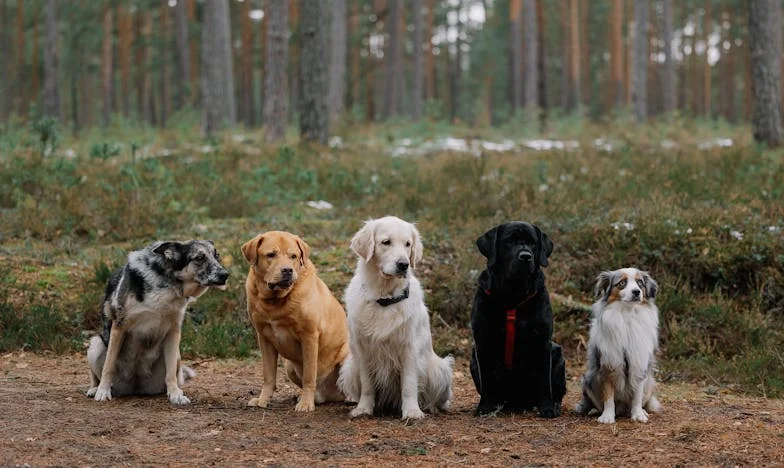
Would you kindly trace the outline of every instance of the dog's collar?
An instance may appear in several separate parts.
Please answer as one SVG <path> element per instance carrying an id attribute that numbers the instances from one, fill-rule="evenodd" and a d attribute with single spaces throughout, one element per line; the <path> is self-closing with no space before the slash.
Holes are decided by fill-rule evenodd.
<path id="1" fill-rule="evenodd" d="M 535 291 L 519 303 L 513 307 L 506 309 L 505 314 L 506 318 L 505 327 L 504 364 L 506 369 L 512 369 L 513 365 L 514 352 L 516 332 L 516 323 L 517 309 L 538 295 L 539 291 Z M 490 296 L 492 292 L 488 289 L 483 289 L 486 295 Z"/>
<path id="2" fill-rule="evenodd" d="M 391 297 L 387 298 L 380 298 L 375 301 L 383 307 L 385 307 L 401 302 L 409 297 L 409 287 L 407 284 L 401 295 Z"/>

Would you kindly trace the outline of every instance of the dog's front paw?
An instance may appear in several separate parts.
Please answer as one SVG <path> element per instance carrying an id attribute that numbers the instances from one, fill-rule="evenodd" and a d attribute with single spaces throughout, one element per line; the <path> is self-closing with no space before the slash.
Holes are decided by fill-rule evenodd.
<path id="1" fill-rule="evenodd" d="M 252 398 L 247 404 L 248 407 L 254 407 L 267 408 L 269 400 L 269 398 L 265 398 L 257 397 L 256 398 Z"/>
<path id="2" fill-rule="evenodd" d="M 615 417 L 614 413 L 604 412 L 599 416 L 600 417 L 596 420 L 600 423 L 605 424 L 610 424 L 615 423 Z"/>
<path id="3" fill-rule="evenodd" d="M 373 408 L 362 405 L 357 405 L 350 413 L 350 417 L 353 418 L 364 416 L 373 416 Z"/>
<path id="4" fill-rule="evenodd" d="M 638 422 L 647 423 L 648 421 L 648 415 L 646 411 L 641 408 L 635 408 L 631 413 L 631 420 Z"/>
<path id="5" fill-rule="evenodd" d="M 89 397 L 94 397 L 98 389 L 98 387 L 92 387 L 86 391 L 86 396 Z"/>
<path id="6" fill-rule="evenodd" d="M 555 404 L 552 406 L 544 406 L 539 408 L 539 417 L 551 419 L 551 418 L 555 418 L 561 415 L 561 404 Z"/>
<path id="7" fill-rule="evenodd" d="M 494 416 L 503 408 L 503 404 L 496 404 L 492 403 L 490 404 L 484 403 L 480 403 L 477 407 L 475 411 L 475 416 L 481 416 L 485 417 Z"/>
<path id="8" fill-rule="evenodd" d="M 418 407 L 413 407 L 411 408 L 403 409 L 402 414 L 402 420 L 413 419 L 421 419 L 425 417 L 425 413 Z"/>
<path id="9" fill-rule="evenodd" d="M 175 405 L 186 405 L 191 403 L 190 399 L 184 395 L 183 391 L 179 388 L 177 388 L 168 393 L 168 397 L 170 402 Z"/>
<path id="10" fill-rule="evenodd" d="M 111 388 L 101 388 L 99 385 L 94 393 L 94 401 L 107 401 L 112 399 Z"/>
<path id="11" fill-rule="evenodd" d="M 304 398 L 301 396 L 298 402 L 295 407 L 295 411 L 302 412 L 312 412 L 315 408 L 315 404 L 313 398 Z"/>

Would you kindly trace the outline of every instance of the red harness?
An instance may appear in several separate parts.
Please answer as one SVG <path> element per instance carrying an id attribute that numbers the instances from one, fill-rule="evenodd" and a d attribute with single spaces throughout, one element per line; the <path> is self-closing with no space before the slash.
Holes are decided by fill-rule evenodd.
<path id="1" fill-rule="evenodd" d="M 506 310 L 505 344 L 504 353 L 504 364 L 506 369 L 511 369 L 513 365 L 514 348 L 516 332 L 515 321 L 516 323 L 517 308 L 521 306 L 537 295 L 538 292 L 534 292 L 513 308 Z M 489 290 L 483 291 L 489 296 L 491 295 Z"/>

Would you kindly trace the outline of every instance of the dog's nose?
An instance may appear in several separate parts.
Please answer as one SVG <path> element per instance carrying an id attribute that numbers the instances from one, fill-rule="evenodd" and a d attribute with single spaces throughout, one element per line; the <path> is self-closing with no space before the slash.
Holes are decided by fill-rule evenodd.
<path id="1" fill-rule="evenodd" d="M 534 258 L 531 252 L 525 250 L 521 250 L 518 254 L 518 259 L 522 261 L 530 261 Z"/>
<path id="2" fill-rule="evenodd" d="M 293 270 L 294 269 L 286 267 L 288 268 L 282 268 L 281 270 L 281 274 L 286 277 L 288 277 L 292 276 L 293 272 Z"/>
<path id="3" fill-rule="evenodd" d="M 632 297 L 636 299 L 637 299 L 640 297 L 641 291 L 638 289 L 636 289 L 632 291 Z"/>
<path id="4" fill-rule="evenodd" d="M 225 283 L 227 280 L 229 276 L 229 272 L 227 271 L 222 271 L 217 274 L 217 278 L 220 284 L 221 283 Z"/>
<path id="5" fill-rule="evenodd" d="M 402 273 L 407 271 L 407 270 L 409 266 L 409 262 L 407 261 L 398 261 L 396 264 L 397 270 Z"/>

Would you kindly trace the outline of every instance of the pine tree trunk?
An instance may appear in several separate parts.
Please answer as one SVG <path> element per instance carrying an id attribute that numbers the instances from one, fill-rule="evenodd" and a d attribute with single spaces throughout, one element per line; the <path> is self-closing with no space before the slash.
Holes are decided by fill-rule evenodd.
<path id="1" fill-rule="evenodd" d="M 113 65 L 112 61 L 113 57 L 112 45 L 113 19 L 112 8 L 106 7 L 103 13 L 103 27 L 102 50 L 101 73 L 103 102 L 102 113 L 103 126 L 108 126 L 111 118 L 112 104 L 112 77 Z"/>
<path id="2" fill-rule="evenodd" d="M 171 21 L 168 4 L 165 4 L 160 7 L 160 13 L 159 30 L 162 43 L 159 49 L 160 63 L 160 119 L 159 123 L 160 127 L 165 128 L 167 124 L 168 118 L 171 113 L 171 95 L 168 65 L 174 58 L 171 53 L 173 43 Z"/>
<path id="3" fill-rule="evenodd" d="M 544 30 L 544 24 L 543 1 L 536 1 L 538 45 L 537 57 L 538 77 L 538 93 L 539 99 L 538 104 L 540 111 L 540 123 L 541 131 L 544 133 L 547 121 L 548 97 L 548 92 L 546 68 L 546 64 L 545 60 L 546 54 Z"/>
<path id="4" fill-rule="evenodd" d="M 424 76 L 423 61 L 423 28 L 422 5 L 422 0 L 412 0 L 411 14 L 414 28 L 413 37 L 412 72 L 412 82 L 411 113 L 413 120 L 417 121 L 422 117 L 422 107 Z"/>
<path id="5" fill-rule="evenodd" d="M 432 100 L 436 98 L 436 82 L 435 78 L 436 74 L 436 63 L 432 45 L 432 38 L 434 29 L 435 15 L 436 0 L 430 0 L 428 3 L 425 37 L 426 43 L 426 55 L 427 61 L 425 73 L 425 81 L 426 101 Z"/>
<path id="6" fill-rule="evenodd" d="M 8 117 L 10 105 L 10 97 L 12 93 L 11 84 L 11 79 L 13 76 L 11 69 L 11 50 L 8 35 L 9 28 L 7 0 L 0 0 L 0 48 L 3 52 L 3 58 L 0 62 L 0 76 L 7 78 L 0 80 L 0 122 L 4 121 Z"/>
<path id="7" fill-rule="evenodd" d="M 781 37 L 774 29 L 782 27 L 781 20 L 780 2 L 776 0 L 749 0 L 748 7 L 752 73 L 752 89 L 754 101 L 752 120 L 753 132 L 755 140 L 766 143 L 769 147 L 775 147 L 784 143 L 784 131 L 782 127 L 780 78 L 781 68 L 781 45 L 775 43 L 776 39 Z"/>
<path id="8" fill-rule="evenodd" d="M 244 110 L 243 117 L 246 127 L 251 128 L 255 127 L 256 123 L 256 113 L 255 92 L 253 84 L 253 59 L 254 55 L 253 26 L 250 16 L 251 10 L 251 1 L 245 1 L 241 10 L 242 36 L 242 84 L 244 99 Z"/>
<path id="9" fill-rule="evenodd" d="M 329 79 L 328 102 L 330 121 L 335 121 L 344 113 L 345 107 L 346 60 L 347 48 L 347 13 L 346 0 L 332 0 L 331 8 L 329 60 Z"/>
<path id="10" fill-rule="evenodd" d="M 25 54 L 25 39 L 24 16 L 24 0 L 18 0 L 16 14 L 16 35 L 14 47 L 16 60 L 15 61 L 16 88 L 13 97 L 18 114 L 22 116 L 26 115 L 26 110 L 27 104 L 25 96 L 25 84 L 29 78 L 24 74 Z"/>
<path id="11" fill-rule="evenodd" d="M 184 0 L 179 0 L 175 7 L 175 31 L 177 66 L 177 89 L 175 105 L 175 109 L 181 109 L 191 101 L 190 92 L 191 86 L 189 82 L 191 71 L 188 20 L 188 6 Z"/>
<path id="12" fill-rule="evenodd" d="M 120 94 L 121 108 L 123 115 L 127 118 L 130 114 L 130 103 L 131 57 L 131 53 L 133 37 L 132 20 L 132 16 L 128 8 L 121 6 L 118 10 L 117 26 L 118 32 L 118 50 L 117 55 L 120 74 Z"/>
<path id="13" fill-rule="evenodd" d="M 36 21 L 33 25 L 33 29 L 32 34 L 33 38 L 32 43 L 31 66 L 30 89 L 28 106 L 31 104 L 37 104 L 40 93 L 40 75 L 39 42 L 39 37 L 38 22 Z"/>
<path id="14" fill-rule="evenodd" d="M 350 54 L 350 74 L 349 78 L 351 86 L 351 89 L 348 95 L 348 109 L 350 111 L 360 103 L 360 75 L 361 53 L 362 49 L 359 43 L 351 43 L 348 47 Z M 356 1 L 350 15 L 348 34 L 349 39 L 359 37 L 360 27 L 361 5 Z"/>
<path id="15" fill-rule="evenodd" d="M 227 125 L 235 124 L 236 106 L 235 102 L 230 25 L 230 16 L 228 0 L 206 0 L 204 4 L 204 15 L 202 29 L 202 90 L 203 130 L 206 135 L 211 135 L 217 130 Z"/>
<path id="16" fill-rule="evenodd" d="M 570 77 L 571 95 L 569 107 L 571 109 L 579 108 L 582 100 L 581 95 L 580 45 L 579 5 L 578 0 L 571 0 L 570 5 Z"/>
<path id="17" fill-rule="evenodd" d="M 264 109 L 265 141 L 270 142 L 275 142 L 284 138 L 288 119 L 288 100 L 287 79 L 288 57 L 288 2 L 270 2 L 266 9 L 268 20 L 267 38 L 266 43 L 265 68 Z"/>
<path id="18" fill-rule="evenodd" d="M 539 98 L 538 93 L 539 89 L 538 70 L 539 63 L 538 56 L 538 27 L 536 15 L 536 0 L 524 0 L 523 5 L 523 15 L 524 46 L 526 50 L 525 76 L 524 80 L 525 86 L 525 108 L 526 118 L 531 122 L 535 122 Z"/>
<path id="19" fill-rule="evenodd" d="M 46 41 L 44 55 L 44 111 L 45 115 L 60 120 L 60 100 L 58 82 L 58 61 L 57 48 L 58 38 L 56 0 L 47 0 L 46 7 Z"/>
<path id="20" fill-rule="evenodd" d="M 326 145 L 328 139 L 327 78 L 326 33 L 326 8 L 322 0 L 300 0 L 301 36 L 301 65 L 302 93 L 300 101 L 300 134 L 302 139 L 306 141 L 315 141 Z"/>
<path id="21" fill-rule="evenodd" d="M 289 49 L 289 68 L 288 72 L 289 80 L 289 108 L 296 111 L 290 113 L 289 117 L 292 123 L 296 120 L 299 110 L 299 102 L 302 82 L 301 81 L 300 67 L 301 53 L 301 37 L 300 0 L 290 0 L 288 22 L 292 37 L 300 39 L 295 41 L 291 41 Z"/>
<path id="22" fill-rule="evenodd" d="M 711 6 L 712 0 L 707 0 L 705 3 L 703 22 L 703 36 L 706 47 L 704 54 L 703 69 L 703 85 L 702 83 L 703 99 L 702 106 L 703 114 L 707 117 L 711 117 L 711 96 L 712 92 L 711 87 L 711 67 L 709 61 L 708 45 L 712 30 L 712 11 Z"/>
<path id="23" fill-rule="evenodd" d="M 635 0 L 635 17 L 633 65 L 632 92 L 632 99 L 635 116 L 638 122 L 644 122 L 647 116 L 647 78 L 648 56 L 648 36 L 647 32 L 648 12 L 648 0 Z"/>
<path id="24" fill-rule="evenodd" d="M 673 26 L 673 9 L 672 0 L 663 0 L 663 36 L 664 58 L 662 82 L 663 104 L 663 112 L 670 113 L 674 111 L 677 105 L 676 96 L 676 76 L 675 63 L 672 52 Z"/>
<path id="25" fill-rule="evenodd" d="M 454 60 L 450 63 L 449 72 L 449 86 L 450 90 L 449 97 L 450 123 L 456 123 L 459 115 L 459 100 L 461 88 L 462 68 L 462 43 L 461 39 L 462 29 L 462 22 L 460 19 L 460 14 L 463 7 L 463 0 L 459 0 L 455 8 L 456 25 L 455 26 L 457 31 L 455 45 Z M 447 55 L 451 57 L 452 53 Z"/>
<path id="26" fill-rule="evenodd" d="M 523 100 L 522 52 L 522 28 L 521 24 L 522 4 L 522 0 L 510 0 L 509 11 L 510 28 L 509 49 L 510 59 L 509 63 L 510 69 L 510 97 L 513 113 L 517 113 L 518 108 Z"/>
<path id="27" fill-rule="evenodd" d="M 388 14 L 385 23 L 389 40 L 389 44 L 385 51 L 385 98 L 383 114 L 385 118 L 399 115 L 400 94 L 398 74 L 402 73 L 402 50 L 400 42 L 400 20 L 401 0 L 388 0 Z"/>
<path id="28" fill-rule="evenodd" d="M 722 106 L 722 114 L 728 122 L 735 123 L 735 80 L 736 76 L 735 65 L 735 57 L 737 48 L 734 42 L 735 38 L 732 32 L 733 28 L 731 27 L 724 28 L 726 35 L 724 40 L 729 44 L 729 48 L 723 51 L 721 59 L 723 91 L 721 92 Z M 727 8 L 723 13 L 722 23 L 732 26 L 733 20 L 731 15 L 731 11 Z"/>

